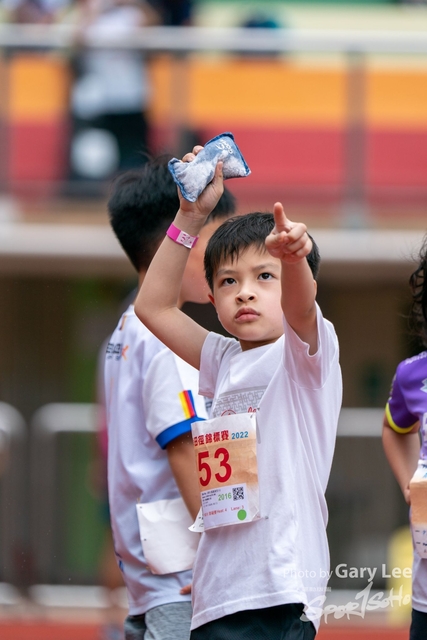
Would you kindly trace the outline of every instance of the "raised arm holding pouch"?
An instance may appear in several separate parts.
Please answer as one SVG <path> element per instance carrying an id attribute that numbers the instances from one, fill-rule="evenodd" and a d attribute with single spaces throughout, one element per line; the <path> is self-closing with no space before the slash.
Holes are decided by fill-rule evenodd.
<path id="1" fill-rule="evenodd" d="M 169 161 L 168 166 L 175 182 L 179 187 L 184 198 L 194 203 L 205 188 L 213 179 L 217 163 L 223 160 L 223 175 L 224 179 L 248 176 L 251 172 L 234 140 L 234 135 L 228 131 L 209 140 L 192 162 L 184 162 L 175 158 Z"/>

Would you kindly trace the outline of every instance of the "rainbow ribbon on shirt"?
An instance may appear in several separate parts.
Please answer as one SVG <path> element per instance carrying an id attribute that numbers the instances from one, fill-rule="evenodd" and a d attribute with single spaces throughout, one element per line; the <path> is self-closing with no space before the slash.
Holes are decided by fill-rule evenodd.
<path id="1" fill-rule="evenodd" d="M 192 394 L 191 390 L 185 390 L 181 392 L 180 391 L 179 396 L 185 417 L 187 419 L 192 418 L 196 416 L 196 412 L 195 408 Z"/>

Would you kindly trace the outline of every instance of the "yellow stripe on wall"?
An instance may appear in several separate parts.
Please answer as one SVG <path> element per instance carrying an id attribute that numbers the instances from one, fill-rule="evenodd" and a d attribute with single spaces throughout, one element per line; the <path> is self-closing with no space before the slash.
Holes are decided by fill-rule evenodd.
<path id="1" fill-rule="evenodd" d="M 427 71 L 405 69 L 403 70 L 371 70 L 368 75 L 367 90 L 367 108 L 366 113 L 368 122 L 373 126 L 416 128 L 427 128 Z"/>
<path id="2" fill-rule="evenodd" d="M 211 120 L 228 118 L 233 123 L 245 125 L 260 119 L 270 126 L 296 124 L 329 125 L 343 122 L 345 110 L 343 74 L 339 71 L 301 68 L 278 61 L 248 61 L 229 61 L 227 69 L 224 64 L 196 65 L 192 68 L 192 89 L 190 109 L 191 116 L 196 125 L 202 125 L 206 113 Z"/>
<path id="3" fill-rule="evenodd" d="M 57 57 L 44 55 L 26 54 L 15 56 L 10 60 L 9 69 L 9 85 L 8 106 L 9 118 L 14 121 L 39 122 L 46 122 L 64 115 L 68 111 L 70 75 L 68 62 Z"/>
<path id="4" fill-rule="evenodd" d="M 327 66 L 303 64 L 290 60 L 250 60 L 230 58 L 220 58 L 212 59 L 194 56 L 188 59 L 188 69 L 185 75 L 182 61 L 178 73 L 168 57 L 154 60 L 151 67 L 153 84 L 152 121 L 160 125 L 177 118 L 194 127 L 218 125 L 222 128 L 226 122 L 228 127 L 257 125 L 257 127 L 296 126 L 341 127 L 345 125 L 347 112 L 347 75 L 345 66 Z M 427 71 L 417 68 L 379 69 L 373 66 L 366 68 L 365 118 L 368 126 L 392 128 L 427 128 Z"/>
<path id="5" fill-rule="evenodd" d="M 255 123 L 268 126 L 285 125 L 335 125 L 344 124 L 345 108 L 345 84 L 343 72 L 339 69 L 308 68 L 281 61 L 228 59 L 206 60 L 194 58 L 188 62 L 187 84 L 188 88 L 186 109 L 189 123 L 195 127 L 227 121 L 231 127 L 235 124 L 246 126 Z M 169 115 L 170 88 L 167 86 L 172 75 L 167 58 L 163 58 L 152 65 L 152 76 L 154 84 L 152 114 L 154 122 L 159 123 Z"/>
<path id="6" fill-rule="evenodd" d="M 259 60 L 235 58 L 206 58 L 195 56 L 189 58 L 187 71 L 182 61 L 173 63 L 169 56 L 161 56 L 151 63 L 153 90 L 151 113 L 154 124 L 161 124 L 178 116 L 192 126 L 229 126 L 297 126 L 342 127 L 346 122 L 347 80 L 345 68 L 305 64 L 281 59 Z M 8 70 L 8 112 L 10 120 L 46 123 L 69 112 L 70 71 L 68 61 L 54 55 L 38 54 L 19 54 L 10 59 Z M 427 128 L 427 73 L 424 69 L 398 68 L 381 69 L 368 67 L 366 82 L 366 123 L 372 127 Z"/>

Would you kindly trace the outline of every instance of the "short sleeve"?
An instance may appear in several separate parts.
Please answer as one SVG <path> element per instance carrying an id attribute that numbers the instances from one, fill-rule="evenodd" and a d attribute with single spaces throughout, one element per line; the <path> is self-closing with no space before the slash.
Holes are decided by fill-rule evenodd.
<path id="1" fill-rule="evenodd" d="M 168 349 L 164 349 L 154 357 L 147 372 L 144 382 L 143 393 L 143 403 L 147 430 L 163 450 L 173 440 L 183 434 L 191 431 L 191 423 L 206 419 L 207 415 L 204 398 L 198 395 L 198 371 L 179 358 Z"/>
<path id="2" fill-rule="evenodd" d="M 398 367 L 392 382 L 390 394 L 385 411 L 390 427 L 398 433 L 405 433 L 411 430 L 419 418 L 412 414 L 409 410 L 406 403 L 404 393 L 402 389 L 402 385 L 401 376 L 403 375 L 402 370 L 402 362 Z"/>
<path id="3" fill-rule="evenodd" d="M 325 320 L 318 305 L 316 303 L 317 313 L 318 348 L 315 354 L 309 355 L 309 345 L 301 340 L 284 318 L 285 331 L 284 366 L 290 376 L 298 386 L 314 390 L 323 387 L 332 369 L 338 365 L 339 353 L 338 340 L 333 326 L 329 321 Z"/>
<path id="4" fill-rule="evenodd" d="M 234 338 L 227 338 L 211 331 L 207 336 L 203 345 L 201 355 L 200 375 L 199 388 L 199 393 L 208 398 L 213 398 L 215 393 L 216 384 L 221 363 L 226 353 L 241 352 L 240 344 Z"/>

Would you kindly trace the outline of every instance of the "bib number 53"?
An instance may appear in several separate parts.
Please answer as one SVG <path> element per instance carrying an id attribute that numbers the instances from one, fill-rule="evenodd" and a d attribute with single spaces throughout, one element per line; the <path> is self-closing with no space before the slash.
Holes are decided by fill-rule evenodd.
<path id="1" fill-rule="evenodd" d="M 230 478 L 232 473 L 232 469 L 229 463 L 229 453 L 227 449 L 223 447 L 219 447 L 214 454 L 214 458 L 219 460 L 219 464 L 220 470 L 214 474 L 214 476 L 218 482 L 223 483 L 227 482 Z M 208 460 L 210 456 L 210 451 L 200 451 L 198 454 L 198 463 L 199 479 L 201 486 L 205 487 L 209 485 L 212 477 L 212 470 Z"/>

